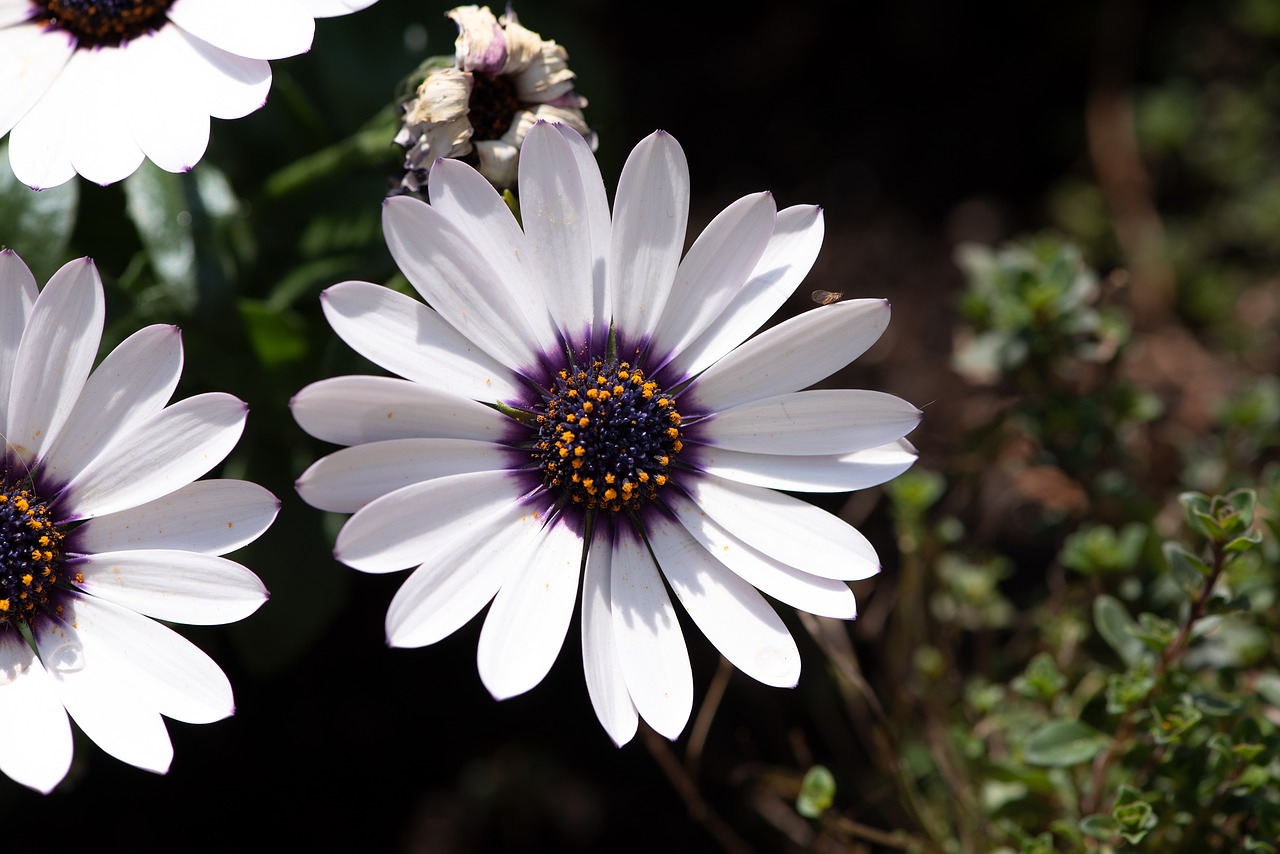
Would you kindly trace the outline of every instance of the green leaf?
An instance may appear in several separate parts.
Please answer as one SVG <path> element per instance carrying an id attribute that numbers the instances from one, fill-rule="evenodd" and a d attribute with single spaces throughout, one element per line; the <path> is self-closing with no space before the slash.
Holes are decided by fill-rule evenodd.
<path id="1" fill-rule="evenodd" d="M 1079 824 L 1079 829 L 1085 834 L 1095 839 L 1105 841 L 1113 838 L 1119 830 L 1119 825 L 1111 816 L 1103 814 L 1095 814 L 1083 818 Z"/>
<path id="2" fill-rule="evenodd" d="M 163 171 L 148 160 L 123 182 L 127 211 L 139 233 L 155 273 L 164 285 L 167 296 L 184 312 L 194 311 L 197 302 L 196 265 L 196 248 L 191 226 L 192 217 L 183 183 L 184 176 Z"/>
<path id="3" fill-rule="evenodd" d="M 1200 590 L 1209 574 L 1209 567 L 1199 558 L 1181 545 L 1175 542 L 1165 542 L 1161 548 L 1169 567 L 1170 575 L 1186 594 L 1192 594 Z"/>
<path id="4" fill-rule="evenodd" d="M 276 310 L 258 300 L 242 299 L 236 302 L 248 336 L 259 361 L 264 367 L 273 367 L 300 360 L 307 354 L 309 346 L 304 323 L 300 317 L 290 309 Z"/>
<path id="5" fill-rule="evenodd" d="M 1158 823 L 1158 819 L 1149 803 L 1141 799 L 1140 792 L 1127 785 L 1122 785 L 1112 810 L 1112 816 L 1118 824 L 1121 836 L 1132 844 L 1138 844 Z"/>
<path id="6" fill-rule="evenodd" d="M 43 283 L 66 261 L 67 248 L 75 223 L 79 200 L 79 182 L 76 178 L 57 187 L 36 191 L 22 184 L 8 167 L 7 140 L 0 142 L 0 177 L 0 211 L 4 212 L 3 232 L 0 236 L 0 245 L 13 249 L 30 269 L 38 282 Z"/>
<path id="7" fill-rule="evenodd" d="M 1138 627 L 1122 604 L 1116 598 L 1103 594 L 1095 600 L 1093 610 L 1095 624 L 1100 635 L 1117 653 L 1126 664 L 1131 667 L 1141 662 L 1147 656 L 1143 644 L 1136 636 Z"/>
<path id="8" fill-rule="evenodd" d="M 1051 655 L 1043 652 L 1036 655 L 1029 664 L 1024 674 L 1015 678 L 1010 685 L 1014 690 L 1027 697 L 1047 701 L 1051 699 L 1066 686 L 1067 680 L 1059 671 Z"/>
<path id="9" fill-rule="evenodd" d="M 813 819 L 820 818 L 833 803 L 836 789 L 835 779 L 829 769 L 821 765 L 815 765 L 809 769 L 802 781 L 801 788 L 796 801 L 796 810 L 804 817 Z"/>
<path id="10" fill-rule="evenodd" d="M 1089 761 L 1107 745 L 1108 739 L 1095 729 L 1079 721 L 1053 721 L 1038 728 L 1029 737 L 1024 747 L 1024 760 L 1032 765 L 1063 767 Z"/>

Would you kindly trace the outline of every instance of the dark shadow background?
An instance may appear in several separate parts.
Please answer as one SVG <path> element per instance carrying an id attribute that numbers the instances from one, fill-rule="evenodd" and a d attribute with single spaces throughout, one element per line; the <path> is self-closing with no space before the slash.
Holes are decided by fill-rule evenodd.
<path id="1" fill-rule="evenodd" d="M 1045 192 L 1061 175 L 1089 173 L 1082 120 L 1096 29 L 1097 3 L 821 2 L 777 4 L 756 10 L 729 4 L 637 4 L 528 0 L 517 7 L 523 24 L 567 46 L 601 141 L 599 155 L 610 191 L 630 147 L 656 127 L 672 132 L 688 153 L 694 193 L 691 234 L 733 199 L 770 188 L 780 206 L 816 202 L 826 210 L 827 238 L 816 269 L 783 313 L 806 309 L 812 287 L 893 300 L 894 320 L 883 340 L 837 381 L 896 393 L 925 408 L 925 421 L 913 438 L 930 467 L 952 440 L 947 407 L 956 385 L 946 363 L 960 277 L 949 258 L 960 238 L 992 242 L 1046 225 Z M 334 532 L 290 493 L 298 468 L 324 451 L 276 414 L 293 389 L 336 371 L 336 346 L 286 388 L 257 388 L 248 365 L 243 387 L 221 386 L 251 401 L 250 465 L 285 502 L 276 526 L 239 557 L 266 578 L 275 598 L 240 627 L 186 632 L 223 665 L 237 691 L 238 713 L 226 722 L 200 727 L 169 723 L 176 754 L 170 774 L 158 778 L 119 763 L 79 736 L 74 771 L 54 794 L 43 798 L 0 778 L 0 836 L 11 849 L 73 845 L 132 851 L 339 850 L 423 852 L 496 851 L 704 851 L 716 847 L 639 741 L 617 750 L 596 722 L 582 681 L 577 621 L 550 677 L 525 696 L 497 704 L 483 689 L 473 664 L 480 621 L 425 650 L 388 650 L 383 643 L 382 616 L 403 576 L 365 576 L 337 565 L 315 543 Z M 214 122 L 210 154 L 246 199 L 283 152 L 301 155 L 350 134 L 391 97 L 397 82 L 428 54 L 450 52 L 454 31 L 441 6 L 414 0 L 383 0 L 364 13 L 319 22 L 311 55 L 273 63 L 275 86 L 265 109 L 239 122 Z M 732 677 L 703 758 L 704 795 L 745 837 L 764 850 L 781 850 L 778 837 L 745 808 L 734 785 L 736 768 L 796 762 L 801 741 L 817 760 L 853 739 L 828 712 L 822 658 L 792 618 L 807 670 L 795 692 L 764 688 L 739 675 Z M 78 237 L 109 275 L 125 265 L 113 243 L 92 233 L 93 217 L 118 210 L 116 196 L 87 187 Z M 893 571 L 893 537 L 875 496 L 829 507 L 857 517 Z M 342 194 L 373 211 L 384 194 L 386 177 L 359 171 L 343 178 Z M 699 699 L 716 671 L 716 654 L 691 626 L 686 626 Z M 283 209 L 260 239 L 294 241 L 301 226 Z M 266 249 L 244 289 L 264 293 L 276 275 Z M 858 798 L 858 768 L 840 768 L 842 804 Z M 343 274 L 380 281 L 393 272 L 384 249 L 371 270 Z M 236 340 L 205 343 L 211 357 L 235 361 Z M 1154 28 L 1176 20 L 1177 3 L 1163 4 Z M 39 721 L 4 738 L 41 738 Z M 331 337 L 314 307 L 307 310 L 319 337 Z M 294 616 L 282 622 L 267 615 L 279 608 Z M 183 392 L 203 390 L 197 373 Z"/>

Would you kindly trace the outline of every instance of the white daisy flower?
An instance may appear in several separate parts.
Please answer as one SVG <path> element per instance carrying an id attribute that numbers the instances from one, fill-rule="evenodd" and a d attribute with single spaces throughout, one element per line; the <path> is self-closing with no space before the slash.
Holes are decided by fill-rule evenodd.
<path id="1" fill-rule="evenodd" d="M 540 119 L 569 125 L 585 136 L 594 150 L 597 139 L 587 126 L 582 111 L 588 101 L 574 90 L 576 76 L 567 66 L 568 54 L 563 47 L 522 26 L 512 10 L 496 19 L 488 7 L 458 6 L 447 13 L 460 29 L 455 44 L 454 65 L 429 72 L 412 99 L 405 106 L 404 124 L 394 141 L 407 149 L 403 187 L 416 193 L 425 183 L 427 171 L 437 157 L 470 158 L 479 171 L 500 189 L 516 186 L 519 150 L 530 128 Z"/>
<path id="2" fill-rule="evenodd" d="M 161 715 L 189 723 L 209 723 L 233 714 L 232 690 L 219 666 L 187 640 L 158 621 L 221 625 L 253 613 L 268 596 L 260 580 L 245 567 L 219 556 L 255 540 L 273 522 L 279 503 L 266 489 L 236 480 L 195 481 L 226 456 L 242 433 L 247 407 L 229 394 L 202 394 L 166 406 L 182 371 L 180 330 L 163 324 L 144 328 L 121 343 L 90 373 L 102 331 L 105 299 L 95 267 L 86 258 L 59 269 L 42 291 L 16 253 L 0 250 L 0 433 L 5 441 L 0 477 L 0 724 L 13 734 L 0 751 L 0 771 L 26 786 L 48 793 L 65 776 L 73 753 L 67 713 L 107 753 L 141 768 L 163 774 L 171 763 L 172 747 Z"/>
<path id="3" fill-rule="evenodd" d="M 856 603 L 847 582 L 878 572 L 876 551 L 858 531 L 833 515 L 777 490 L 837 492 L 883 483 L 911 466 L 916 452 L 903 438 L 921 417 L 915 406 L 874 390 L 802 390 L 844 366 L 878 339 L 890 316 L 884 300 L 850 300 L 816 308 L 748 340 L 806 276 L 823 238 L 822 212 L 806 205 L 777 212 L 768 192 L 740 198 L 712 221 L 681 260 L 689 202 L 687 162 L 675 139 L 660 131 L 641 141 L 625 164 L 611 216 L 600 174 L 587 143 L 572 129 L 540 122 L 526 138 L 519 179 L 523 229 L 484 177 L 458 160 L 437 160 L 428 179 L 430 205 L 404 195 L 385 202 L 383 223 L 390 251 L 407 278 L 432 307 L 378 285 L 347 281 L 324 292 L 323 309 L 336 332 L 358 352 L 400 377 L 346 376 L 310 384 L 291 403 L 297 423 L 318 439 L 349 446 L 313 464 L 297 482 L 301 497 L 320 509 L 353 514 L 339 534 L 334 554 L 354 569 L 380 573 L 416 567 L 390 604 L 386 625 L 390 645 L 410 648 L 440 641 L 492 602 L 479 639 L 479 676 L 499 700 L 528 691 L 545 676 L 563 644 L 581 584 L 584 668 L 591 701 L 608 734 L 619 744 L 630 740 L 640 719 L 674 739 L 688 722 L 693 695 L 690 661 L 669 591 L 713 644 L 740 670 L 769 685 L 794 686 L 801 668 L 796 644 L 762 593 L 815 614 L 851 619 Z"/>
<path id="4" fill-rule="evenodd" d="M 17 178 L 37 190 L 60 185 L 77 173 L 101 185 L 111 184 L 131 175 L 146 157 L 170 173 L 189 170 L 201 159 L 207 147 L 210 117 L 234 120 L 263 106 L 272 80 L 268 60 L 298 55 L 310 49 L 316 18 L 343 15 L 369 6 L 377 0 L 0 0 L 0 136 L 10 134 L 9 160 Z"/>

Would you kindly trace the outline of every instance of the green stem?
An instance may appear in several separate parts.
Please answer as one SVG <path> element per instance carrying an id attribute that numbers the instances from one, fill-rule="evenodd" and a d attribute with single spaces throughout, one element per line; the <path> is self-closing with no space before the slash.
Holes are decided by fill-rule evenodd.
<path id="1" fill-rule="evenodd" d="M 399 120 L 396 110 L 389 106 L 379 112 L 356 133 L 302 158 L 277 171 L 266 179 L 259 201 L 275 202 L 359 167 L 391 163 L 399 160 L 399 149 L 394 147 L 393 139 Z"/>

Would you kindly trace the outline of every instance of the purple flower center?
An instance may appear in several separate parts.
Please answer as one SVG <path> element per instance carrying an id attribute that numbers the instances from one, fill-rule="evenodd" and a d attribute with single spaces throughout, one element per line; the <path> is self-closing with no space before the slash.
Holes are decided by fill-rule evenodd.
<path id="1" fill-rule="evenodd" d="M 33 20 L 44 23 L 47 28 L 65 31 L 73 36 L 81 48 L 102 47 L 114 47 L 160 28 L 167 22 L 167 13 L 174 0 L 34 0 Z"/>
<path id="2" fill-rule="evenodd" d="M 669 481 L 672 461 L 684 446 L 680 438 L 681 417 L 675 407 L 675 399 L 628 362 L 610 363 L 595 358 L 588 369 L 572 368 L 558 372 L 543 412 L 537 416 L 537 430 L 533 453 L 547 489 L 557 490 L 569 501 L 587 510 L 634 511 L 657 496 L 657 491 Z"/>

